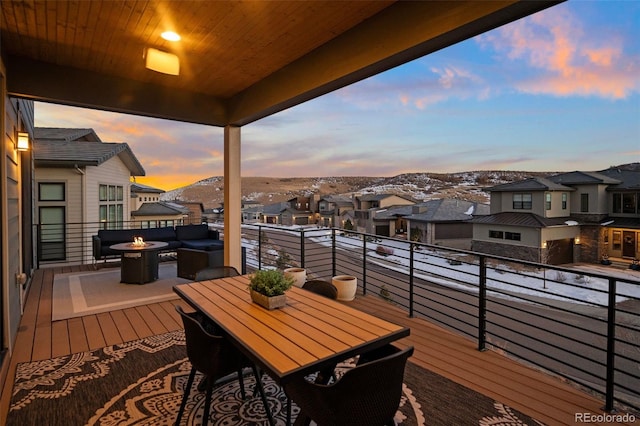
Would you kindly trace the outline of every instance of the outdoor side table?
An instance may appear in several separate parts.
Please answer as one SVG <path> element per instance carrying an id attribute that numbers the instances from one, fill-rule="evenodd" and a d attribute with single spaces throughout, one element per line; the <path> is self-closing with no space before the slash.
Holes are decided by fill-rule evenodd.
<path id="1" fill-rule="evenodd" d="M 111 249 L 121 252 L 121 282 L 129 284 L 143 284 L 152 282 L 158 279 L 158 254 L 159 250 L 167 246 L 167 242 L 147 241 L 142 245 L 136 245 L 132 243 L 121 243 L 110 246 Z"/>

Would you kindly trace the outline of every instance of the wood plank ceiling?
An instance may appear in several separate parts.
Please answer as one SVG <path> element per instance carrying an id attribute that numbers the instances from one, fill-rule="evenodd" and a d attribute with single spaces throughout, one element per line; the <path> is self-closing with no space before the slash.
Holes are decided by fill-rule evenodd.
<path id="1" fill-rule="evenodd" d="M 104 0 L 80 1 L 25 1 L 1 1 L 1 47 L 7 75 L 7 87 L 10 95 L 39 100 L 218 126 L 243 125 L 391 68 L 553 5 L 557 1 L 438 1 L 398 2 L 391 0 L 359 1 L 126 1 Z M 145 69 L 142 54 L 147 46 L 175 53 L 180 58 L 180 76 L 170 76 Z M 183 37 L 175 43 L 164 41 L 159 34 L 172 29 Z"/>

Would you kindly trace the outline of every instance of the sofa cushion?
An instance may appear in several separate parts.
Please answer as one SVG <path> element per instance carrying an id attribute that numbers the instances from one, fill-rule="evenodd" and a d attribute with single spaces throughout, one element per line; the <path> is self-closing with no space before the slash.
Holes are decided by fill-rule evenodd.
<path id="1" fill-rule="evenodd" d="M 223 241 L 219 240 L 207 239 L 201 239 L 197 240 L 181 240 L 182 247 L 186 248 L 202 250 L 209 251 L 222 250 L 224 249 L 224 245 Z"/>
<path id="2" fill-rule="evenodd" d="M 100 238 L 102 246 L 107 246 L 120 243 L 127 242 L 133 242 L 133 237 L 137 235 L 140 230 L 134 230 L 125 229 L 121 230 L 98 230 L 98 237 Z"/>
<path id="3" fill-rule="evenodd" d="M 200 224 L 198 225 L 182 225 L 176 226 L 175 230 L 176 234 L 176 239 L 181 241 L 188 240 L 196 240 L 205 239 L 209 238 L 209 230 L 207 224 Z"/>
<path id="4" fill-rule="evenodd" d="M 161 227 L 157 228 L 150 228 L 138 230 L 139 234 L 147 241 L 159 241 L 166 242 L 176 240 L 176 233 L 173 227 Z"/>

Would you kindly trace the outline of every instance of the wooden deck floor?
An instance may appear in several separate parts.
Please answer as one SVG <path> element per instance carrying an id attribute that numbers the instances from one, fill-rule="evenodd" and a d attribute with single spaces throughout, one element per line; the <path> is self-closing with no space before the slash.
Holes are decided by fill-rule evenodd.
<path id="1" fill-rule="evenodd" d="M 604 403 L 551 376 L 532 369 L 509 359 L 494 351 L 479 352 L 470 340 L 447 331 L 424 320 L 408 318 L 406 313 L 379 298 L 371 296 L 359 297 L 350 304 L 355 307 L 391 321 L 411 327 L 411 335 L 399 342 L 405 345 L 415 345 L 415 351 L 411 361 L 522 412 L 549 425 L 574 424 L 575 413 L 599 413 Z M 25 309 L 6 380 L 3 387 L 0 402 L 0 424 L 5 424 L 8 410 L 16 363 L 43 359 L 96 349 L 107 346 L 180 329 L 180 319 L 174 308 L 175 304 L 185 305 L 180 299 L 100 314 L 51 322 L 51 296 L 54 274 L 59 273 L 86 270 L 86 266 L 60 269 L 44 269 L 36 271 Z"/>

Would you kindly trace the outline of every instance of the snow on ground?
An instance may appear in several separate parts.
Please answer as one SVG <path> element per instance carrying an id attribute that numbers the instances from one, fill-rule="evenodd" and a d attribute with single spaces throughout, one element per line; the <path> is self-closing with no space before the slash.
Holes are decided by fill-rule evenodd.
<path id="1" fill-rule="evenodd" d="M 585 264 L 577 264 L 570 267 L 575 273 L 561 273 L 555 270 L 525 269 L 515 271 L 504 265 L 487 269 L 487 289 L 526 296 L 532 299 L 541 298 L 567 302 L 607 306 L 609 289 L 608 277 L 612 277 L 630 282 L 617 281 L 616 302 L 620 302 L 630 299 L 640 300 L 640 272 L 629 269 L 620 269 L 608 266 Z M 414 254 L 414 276 L 451 287 L 474 291 L 478 291 L 479 266 L 473 263 L 476 259 L 471 256 L 461 255 L 456 258 L 462 263 L 454 266 L 449 262 L 456 257 L 454 252 L 418 250 Z M 410 259 L 409 244 L 406 240 L 384 239 L 379 242 L 367 242 L 368 258 L 380 265 L 401 272 L 408 273 Z M 324 246 L 331 246 L 331 230 L 315 226 L 305 227 L 305 236 Z M 362 250 L 363 243 L 361 238 L 338 235 L 335 240 L 339 247 L 346 250 Z M 385 256 L 378 254 L 375 250 L 378 244 L 393 250 L 392 254 Z M 298 234 L 302 226 L 280 227 Z M 258 243 L 244 240 L 245 245 L 252 245 Z M 583 273 L 594 274 L 598 276 L 587 276 Z"/>

